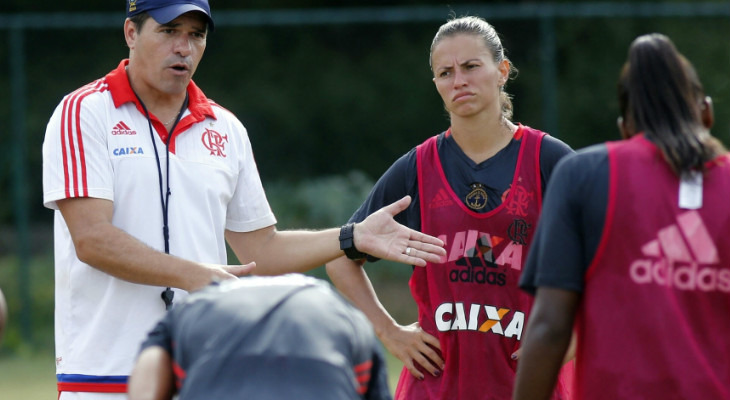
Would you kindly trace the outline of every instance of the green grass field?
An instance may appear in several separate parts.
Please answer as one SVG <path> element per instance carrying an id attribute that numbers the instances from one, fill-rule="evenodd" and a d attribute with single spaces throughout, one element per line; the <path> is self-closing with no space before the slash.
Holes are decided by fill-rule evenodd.
<path id="1" fill-rule="evenodd" d="M 53 354 L 34 354 L 27 356 L 0 356 L 0 399 L 5 400 L 52 400 L 57 398 L 55 375 L 54 358 Z M 395 386 L 403 364 L 386 352 L 387 357 L 390 387 L 391 391 L 395 391 Z"/>
<path id="2" fill-rule="evenodd" d="M 4 355 L 0 356 L 0 397 L 4 400 L 52 400 L 57 398 L 54 358 L 53 354 L 35 354 L 26 356 L 12 356 Z"/>

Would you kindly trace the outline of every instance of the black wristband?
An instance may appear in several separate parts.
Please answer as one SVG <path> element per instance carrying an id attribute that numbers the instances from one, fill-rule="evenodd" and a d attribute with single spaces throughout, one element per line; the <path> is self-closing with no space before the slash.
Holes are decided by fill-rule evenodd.
<path id="1" fill-rule="evenodd" d="M 354 241 L 354 223 L 349 223 L 342 226 L 340 232 L 339 237 L 340 245 L 340 249 L 344 251 L 345 255 L 350 259 L 355 260 L 359 260 L 364 258 L 368 255 L 359 251 L 356 247 Z"/>

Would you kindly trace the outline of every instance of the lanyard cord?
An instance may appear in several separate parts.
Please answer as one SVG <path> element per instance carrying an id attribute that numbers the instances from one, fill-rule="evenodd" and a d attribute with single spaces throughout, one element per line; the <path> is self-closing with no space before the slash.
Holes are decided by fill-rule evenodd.
<path id="1" fill-rule="evenodd" d="M 169 147 L 172 135 L 188 104 L 188 97 L 187 93 L 182 106 L 170 130 L 166 141 L 164 141 L 165 146 L 166 169 L 165 174 L 166 190 L 163 189 L 162 169 L 149 113 L 146 107 L 140 98 L 135 94 L 145 113 L 148 123 L 150 135 L 154 150 L 158 172 L 159 189 L 161 205 L 163 217 L 163 229 L 164 249 L 166 254 L 169 254 L 169 234 L 168 215 L 170 191 L 169 170 Z M 172 308 L 174 293 L 169 286 L 160 294 L 167 310 Z"/>

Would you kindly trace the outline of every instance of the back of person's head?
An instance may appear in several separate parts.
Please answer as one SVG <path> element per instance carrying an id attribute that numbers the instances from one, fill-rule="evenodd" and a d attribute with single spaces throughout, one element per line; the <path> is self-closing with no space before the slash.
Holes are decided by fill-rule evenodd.
<path id="1" fill-rule="evenodd" d="M 474 35 L 481 38 L 485 46 L 491 53 L 495 63 L 499 63 L 506 59 L 509 63 L 510 75 L 516 74 L 517 70 L 506 56 L 505 51 L 498 34 L 494 27 L 482 18 L 474 16 L 463 16 L 465 17 L 454 18 L 448 21 L 440 27 L 432 41 L 429 57 L 429 64 L 432 68 L 432 58 L 435 47 L 445 38 L 460 35 Z M 510 96 L 505 91 L 503 86 L 500 95 L 500 102 L 503 116 L 507 119 L 511 119 L 513 111 L 513 107 Z"/>
<path id="2" fill-rule="evenodd" d="M 695 169 L 703 171 L 705 163 L 724 151 L 718 141 L 710 136 L 708 123 L 703 120 L 703 112 L 711 112 L 709 99 L 706 99 L 703 87 L 692 65 L 676 48 L 671 40 L 665 35 L 654 33 L 638 37 L 632 43 L 628 52 L 628 59 L 623 68 L 618 83 L 618 96 L 621 115 L 631 135 L 643 132 L 645 137 L 657 145 L 674 171 L 679 174 Z"/>

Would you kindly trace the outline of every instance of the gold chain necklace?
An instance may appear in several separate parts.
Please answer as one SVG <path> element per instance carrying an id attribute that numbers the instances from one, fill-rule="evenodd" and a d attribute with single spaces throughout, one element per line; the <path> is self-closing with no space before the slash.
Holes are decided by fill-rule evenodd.
<path id="1" fill-rule="evenodd" d="M 179 113 L 177 114 L 170 120 L 169 121 L 164 123 L 165 127 L 166 126 L 172 123 L 178 118 L 179 114 Z"/>

